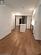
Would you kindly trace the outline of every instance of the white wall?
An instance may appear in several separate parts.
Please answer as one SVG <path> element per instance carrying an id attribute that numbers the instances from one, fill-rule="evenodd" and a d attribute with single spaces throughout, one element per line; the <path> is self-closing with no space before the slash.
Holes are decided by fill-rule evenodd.
<path id="1" fill-rule="evenodd" d="M 32 21 L 34 19 L 35 22 L 33 31 L 34 35 L 34 38 L 37 40 L 41 40 L 41 9 L 40 2 L 39 2 L 36 8 L 35 14 L 33 16 Z"/>
<path id="2" fill-rule="evenodd" d="M 38 31 L 39 33 L 39 29 L 38 18 L 38 9 L 37 7 L 36 12 L 33 17 L 35 23 L 34 23 L 33 34 L 34 32 L 34 37 L 36 40 L 39 36 Z"/>
<path id="3" fill-rule="evenodd" d="M 4 5 L 0 5 L 0 39 L 2 39 L 3 38 L 11 32 L 11 10 L 7 7 Z"/>
<path id="4" fill-rule="evenodd" d="M 27 29 L 30 29 L 31 22 L 32 18 L 32 16 L 27 16 Z"/>
<path id="5" fill-rule="evenodd" d="M 19 26 L 19 17 L 16 17 L 16 26 Z"/>
<path id="6" fill-rule="evenodd" d="M 15 29 L 15 16 L 12 12 L 11 15 L 12 13 L 11 18 L 11 30 Z"/>

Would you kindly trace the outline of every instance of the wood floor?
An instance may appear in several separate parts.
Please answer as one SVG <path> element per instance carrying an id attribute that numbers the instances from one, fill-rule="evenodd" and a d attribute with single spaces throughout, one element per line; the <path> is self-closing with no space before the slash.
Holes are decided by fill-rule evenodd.
<path id="1" fill-rule="evenodd" d="M 18 31 L 19 30 L 16 30 L 14 31 L 8 36 L 6 38 L 2 40 L 0 40 L 0 55 L 39 55 L 40 54 L 41 55 L 41 43 L 38 41 L 34 40 L 31 30 L 27 30 L 27 31 L 23 33 Z"/>

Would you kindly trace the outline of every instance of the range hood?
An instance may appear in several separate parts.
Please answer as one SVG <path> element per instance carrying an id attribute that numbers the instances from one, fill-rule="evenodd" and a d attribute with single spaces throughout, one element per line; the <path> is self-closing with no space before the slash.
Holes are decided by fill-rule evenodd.
<path id="1" fill-rule="evenodd" d="M 0 0 L 0 5 L 7 5 L 7 0 Z"/>

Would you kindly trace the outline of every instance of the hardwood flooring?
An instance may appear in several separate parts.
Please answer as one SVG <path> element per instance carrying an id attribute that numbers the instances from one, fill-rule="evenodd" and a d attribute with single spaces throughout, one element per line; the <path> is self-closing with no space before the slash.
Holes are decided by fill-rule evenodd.
<path id="1" fill-rule="evenodd" d="M 31 30 L 27 30 L 27 31 L 23 33 L 18 31 L 19 30 L 16 30 L 12 32 L 12 33 L 2 40 L 0 40 L 0 55 L 37 55 L 41 54 L 41 43 L 38 41 L 34 40 Z"/>

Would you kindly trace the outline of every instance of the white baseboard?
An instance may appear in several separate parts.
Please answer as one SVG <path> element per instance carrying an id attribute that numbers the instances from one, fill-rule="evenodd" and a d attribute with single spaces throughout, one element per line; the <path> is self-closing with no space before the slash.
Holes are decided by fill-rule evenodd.
<path id="1" fill-rule="evenodd" d="M 0 35 L 0 40 L 7 36 L 10 32 L 11 34 L 11 30 L 5 33 Z"/>

